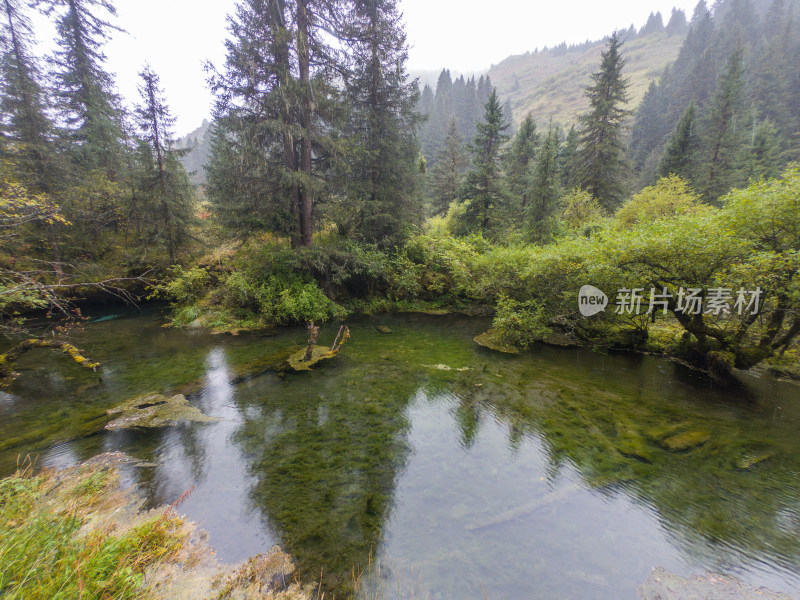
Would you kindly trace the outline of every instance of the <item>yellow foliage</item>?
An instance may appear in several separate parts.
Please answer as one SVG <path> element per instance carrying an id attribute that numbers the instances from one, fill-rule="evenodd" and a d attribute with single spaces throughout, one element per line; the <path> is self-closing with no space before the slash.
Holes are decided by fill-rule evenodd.
<path id="1" fill-rule="evenodd" d="M 647 187 L 627 201 L 617 212 L 615 217 L 619 225 L 623 227 L 628 227 L 637 223 L 646 223 L 665 218 L 683 214 L 697 210 L 699 206 L 699 198 L 687 183 L 679 176 L 672 174 L 660 179 L 655 185 Z"/>

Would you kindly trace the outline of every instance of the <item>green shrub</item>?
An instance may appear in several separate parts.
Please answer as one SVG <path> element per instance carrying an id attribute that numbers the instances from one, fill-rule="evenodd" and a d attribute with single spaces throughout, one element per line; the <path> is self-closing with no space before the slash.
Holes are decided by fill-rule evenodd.
<path id="1" fill-rule="evenodd" d="M 501 336 L 507 341 L 521 348 L 526 348 L 550 334 L 551 330 L 547 324 L 547 316 L 544 307 L 534 301 L 518 302 L 502 296 L 498 299 L 496 315 L 493 322 L 493 327 L 500 332 Z"/>

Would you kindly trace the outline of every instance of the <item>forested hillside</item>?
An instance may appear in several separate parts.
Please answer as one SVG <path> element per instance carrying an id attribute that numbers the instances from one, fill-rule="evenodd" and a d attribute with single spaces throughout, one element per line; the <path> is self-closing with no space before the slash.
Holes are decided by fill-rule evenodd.
<path id="1" fill-rule="evenodd" d="M 673 172 L 690 179 L 707 198 L 715 198 L 732 186 L 743 185 L 750 177 L 775 176 L 788 161 L 797 159 L 800 136 L 800 62 L 800 33 L 797 28 L 800 3 L 795 0 L 730 0 L 716 3 L 712 12 L 702 0 L 695 9 L 689 33 L 675 63 L 650 86 L 636 114 L 629 154 L 640 185 L 652 182 L 658 175 Z"/>
<path id="2" fill-rule="evenodd" d="M 555 123 L 567 128 L 576 122 L 577 115 L 584 111 L 588 104 L 582 90 L 591 82 L 591 74 L 598 62 L 605 42 L 599 40 L 570 46 L 565 43 L 553 48 L 538 49 L 523 55 L 511 56 L 491 68 L 488 73 L 503 99 L 509 99 L 514 117 L 518 123 L 529 112 L 538 123 L 546 123 L 551 117 Z M 646 24 L 637 31 L 633 25 L 620 36 L 625 43 L 626 73 L 630 81 L 629 91 L 631 107 L 637 107 L 652 80 L 662 75 L 666 67 L 674 61 L 683 42 L 688 27 L 684 12 L 674 10 L 666 26 L 660 13 L 652 14 Z"/>

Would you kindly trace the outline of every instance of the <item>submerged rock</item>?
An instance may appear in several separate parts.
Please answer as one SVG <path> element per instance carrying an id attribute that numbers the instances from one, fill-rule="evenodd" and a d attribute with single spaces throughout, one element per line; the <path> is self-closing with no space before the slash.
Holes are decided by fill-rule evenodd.
<path id="1" fill-rule="evenodd" d="M 381 325 L 375 327 L 375 329 L 379 332 L 383 334 L 388 334 L 392 333 L 392 331 L 389 327 Z"/>
<path id="2" fill-rule="evenodd" d="M 705 444 L 711 437 L 707 431 L 699 430 L 694 430 L 667 437 L 660 441 L 661 445 L 671 451 L 685 451 L 698 446 Z"/>
<path id="3" fill-rule="evenodd" d="M 521 350 L 512 344 L 504 341 L 498 330 L 492 328 L 475 337 L 474 340 L 478 345 L 500 352 L 514 354 L 519 354 Z"/>
<path id="4" fill-rule="evenodd" d="M 624 422 L 616 422 L 617 438 L 614 445 L 621 454 L 647 462 L 651 462 L 651 456 L 648 445 L 644 439 L 639 433 L 631 424 Z"/>
<path id="5" fill-rule="evenodd" d="M 173 425 L 182 421 L 208 422 L 219 421 L 221 418 L 208 416 L 201 412 L 198 408 L 191 406 L 184 395 L 178 394 L 170 397 L 155 393 L 149 393 L 131 399 L 114 408 L 108 410 L 106 414 L 117 417 L 104 427 L 108 430 L 136 427 L 159 427 Z"/>
<path id="6" fill-rule="evenodd" d="M 742 470 L 748 470 L 765 461 L 775 456 L 776 452 L 770 449 L 765 449 L 765 450 L 746 452 L 737 457 L 734 463 L 737 469 Z"/>
<path id="7" fill-rule="evenodd" d="M 457 371 L 461 372 L 468 371 L 473 369 L 469 367 L 462 367 L 458 368 L 454 367 L 444 364 L 424 364 L 421 366 L 428 368 L 439 370 L 448 371 Z"/>
<path id="8" fill-rule="evenodd" d="M 709 573 L 703 576 L 693 576 L 689 580 L 667 571 L 661 566 L 653 570 L 648 578 L 638 591 L 640 599 L 647 600 L 792 600 L 791 596 L 771 591 L 763 587 L 756 588 L 745 584 L 735 577 Z"/>

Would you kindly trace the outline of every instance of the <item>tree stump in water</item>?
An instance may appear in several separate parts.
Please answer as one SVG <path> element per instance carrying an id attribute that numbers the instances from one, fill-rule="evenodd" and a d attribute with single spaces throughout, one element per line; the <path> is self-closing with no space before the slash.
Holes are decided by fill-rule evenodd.
<path id="1" fill-rule="evenodd" d="M 316 341 L 319 328 L 315 326 L 310 321 L 309 328 L 310 333 L 308 345 L 305 349 L 297 352 L 288 357 L 287 362 L 291 370 L 298 371 L 310 371 L 311 367 L 322 360 L 332 358 L 337 355 L 342 346 L 350 336 L 349 329 L 345 324 L 341 326 L 332 346 L 331 347 L 317 346 Z"/>

